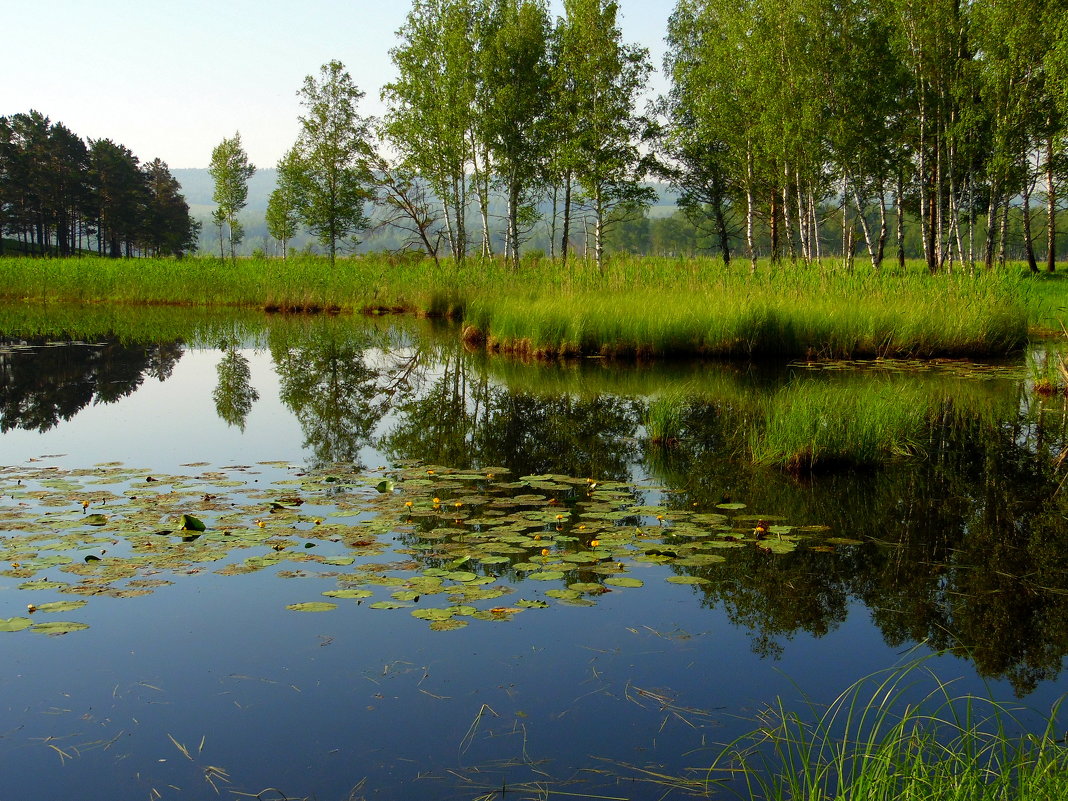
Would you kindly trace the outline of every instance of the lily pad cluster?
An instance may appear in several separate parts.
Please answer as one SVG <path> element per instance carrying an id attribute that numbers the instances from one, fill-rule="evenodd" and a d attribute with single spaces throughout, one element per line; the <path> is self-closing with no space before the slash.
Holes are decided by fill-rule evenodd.
<path id="1" fill-rule="evenodd" d="M 590 607 L 605 593 L 640 588 L 652 579 L 699 587 L 738 549 L 755 548 L 774 557 L 802 547 L 828 551 L 847 540 L 830 540 L 821 526 L 794 526 L 772 516 L 750 514 L 743 503 L 726 503 L 714 508 L 672 508 L 670 493 L 633 484 L 559 475 L 512 476 L 504 466 L 461 471 L 442 466 L 406 466 L 388 475 L 363 475 L 344 465 L 311 471 L 279 461 L 217 468 L 195 462 L 184 475 L 164 475 L 111 463 L 73 470 L 37 465 L 0 469 L 0 582 L 27 592 L 27 612 L 0 619 L 0 631 L 32 630 L 56 635 L 88 628 L 85 623 L 44 620 L 46 614 L 79 610 L 94 596 L 135 598 L 204 571 L 231 577 L 271 569 L 279 579 L 331 579 L 333 589 L 291 598 L 285 608 L 303 613 L 332 611 L 345 603 L 365 604 L 373 610 L 404 610 L 438 630 L 461 628 L 472 620 L 503 621 L 553 603 Z M 80 596 L 78 601 L 54 600 L 65 595 Z M 649 505 L 647 496 L 668 500 Z"/>

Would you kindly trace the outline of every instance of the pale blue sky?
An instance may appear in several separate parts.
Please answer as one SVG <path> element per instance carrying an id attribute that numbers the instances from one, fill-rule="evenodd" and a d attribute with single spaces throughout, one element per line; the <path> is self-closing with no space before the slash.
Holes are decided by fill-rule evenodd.
<path id="1" fill-rule="evenodd" d="M 368 94 L 360 108 L 363 114 L 380 114 L 379 88 L 393 78 L 388 52 L 411 4 L 406 0 L 202 0 L 8 0 L 4 3 L 5 25 L 4 65 L 0 71 L 0 116 L 37 109 L 85 138 L 110 138 L 130 148 L 143 162 L 159 156 L 173 168 L 207 166 L 213 146 L 238 129 L 252 161 L 260 167 L 271 167 L 295 139 L 299 109 L 296 93 L 305 75 L 317 72 L 320 65 L 335 57 L 345 63 L 358 86 Z M 620 0 L 624 40 L 649 47 L 655 67 L 660 68 L 667 19 L 676 0 Z M 663 81 L 658 72 L 651 81 L 654 92 L 663 91 Z M 561 0 L 551 0 L 553 13 L 560 13 Z"/>

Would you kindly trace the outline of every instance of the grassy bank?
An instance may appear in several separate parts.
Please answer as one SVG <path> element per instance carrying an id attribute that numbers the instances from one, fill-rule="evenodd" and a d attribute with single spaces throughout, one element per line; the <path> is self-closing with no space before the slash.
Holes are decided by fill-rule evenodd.
<path id="1" fill-rule="evenodd" d="M 791 709 L 780 699 L 767 710 L 755 729 L 726 746 L 709 767 L 699 787 L 707 793 L 729 776 L 743 785 L 738 797 L 781 801 L 900 801 L 1051 801 L 1068 797 L 1068 749 L 1058 733 L 1058 707 L 1044 716 L 1044 727 L 1039 734 L 1026 734 L 1028 723 L 1018 719 L 1018 712 L 987 698 L 954 696 L 952 689 L 917 664 L 860 680 L 824 708 L 810 702 L 800 713 Z M 926 682 L 934 688 L 916 699 L 917 687 Z"/>
<path id="2" fill-rule="evenodd" d="M 985 355 L 1004 353 L 1022 346 L 1033 301 L 1026 283 L 1013 275 L 931 276 L 914 269 L 904 275 L 852 273 L 799 265 L 765 266 L 753 277 L 743 265 L 725 270 L 717 260 L 617 257 L 603 274 L 585 261 L 572 262 L 567 268 L 548 260 L 530 260 L 516 273 L 497 261 L 471 262 L 462 269 L 421 260 L 368 257 L 342 260 L 333 268 L 322 258 L 301 257 L 288 260 L 240 259 L 235 264 L 207 258 L 175 260 L 43 259 L 0 258 L 0 300 L 52 303 L 223 306 L 274 311 L 348 311 L 395 310 L 463 319 L 467 342 L 496 351 L 543 357 L 592 355 L 629 358 L 676 356 L 743 358 L 767 356 L 807 357 Z M 1043 308 L 1056 305 L 1044 296 Z"/>

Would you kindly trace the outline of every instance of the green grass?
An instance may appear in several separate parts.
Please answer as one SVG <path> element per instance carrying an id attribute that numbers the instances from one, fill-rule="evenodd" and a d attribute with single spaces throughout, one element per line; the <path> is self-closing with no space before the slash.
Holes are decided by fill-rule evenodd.
<path id="1" fill-rule="evenodd" d="M 685 412 L 693 393 L 691 388 L 676 385 L 666 393 L 657 395 L 649 400 L 643 416 L 643 421 L 647 436 L 652 444 L 664 446 L 671 446 L 677 443 L 684 434 Z"/>
<path id="2" fill-rule="evenodd" d="M 1054 288 L 1039 296 L 1016 272 L 932 277 L 914 268 L 904 274 L 852 272 L 795 265 L 765 266 L 753 277 L 743 265 L 726 270 L 713 259 L 613 258 L 603 275 L 591 264 L 580 260 L 565 268 L 549 260 L 528 261 L 515 273 L 497 260 L 473 261 L 461 269 L 421 259 L 370 256 L 340 260 L 333 269 L 323 258 L 302 256 L 286 260 L 240 259 L 234 264 L 213 258 L 111 260 L 99 258 L 50 259 L 0 258 L 0 300 L 46 303 L 224 306 L 265 310 L 345 311 L 394 310 L 459 318 L 492 350 L 538 356 L 595 355 L 632 358 L 676 356 L 722 358 L 978 355 L 1001 354 L 1023 346 L 1030 317 L 1056 305 Z"/>
<path id="3" fill-rule="evenodd" d="M 1044 719 L 1044 728 L 1037 734 L 1025 734 L 1028 724 L 1018 718 L 1021 712 L 985 697 L 954 695 L 952 686 L 939 680 L 921 661 L 860 680 L 825 707 L 807 701 L 801 712 L 790 709 L 781 697 L 764 712 L 754 729 L 724 747 L 705 772 L 703 782 L 690 784 L 709 792 L 722 785 L 733 788 L 738 798 L 776 801 L 1050 801 L 1068 798 L 1068 749 L 1058 735 L 1058 704 Z M 924 684 L 933 688 L 923 693 Z"/>
<path id="4" fill-rule="evenodd" d="M 913 386 L 899 383 L 875 382 L 850 389 L 823 382 L 794 382 L 766 399 L 760 422 L 749 429 L 748 450 L 754 463 L 775 465 L 792 472 L 807 472 L 843 466 L 872 466 L 892 458 L 917 452 L 927 420 L 943 406 L 944 400 Z"/>
<path id="5" fill-rule="evenodd" d="M 794 271 L 754 276 L 731 274 L 694 286 L 683 284 L 670 288 L 639 283 L 612 292 L 572 291 L 553 295 L 532 291 L 473 297 L 467 306 L 466 321 L 485 333 L 490 349 L 535 356 L 584 355 L 655 357 L 674 355 L 732 358 L 768 357 L 951 356 L 1002 354 L 1019 348 L 1027 338 L 1027 312 L 1015 282 L 999 277 L 855 276 Z"/>

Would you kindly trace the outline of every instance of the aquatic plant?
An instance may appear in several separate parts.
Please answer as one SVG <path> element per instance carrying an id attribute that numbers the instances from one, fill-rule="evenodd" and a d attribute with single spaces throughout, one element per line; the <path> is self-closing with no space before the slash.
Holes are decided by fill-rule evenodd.
<path id="1" fill-rule="evenodd" d="M 992 801 L 1043 801 L 1068 797 L 1068 749 L 1057 734 L 1059 703 L 1045 717 L 1045 728 L 1038 734 L 1025 734 L 1029 730 L 1019 711 L 985 697 L 954 694 L 951 683 L 944 682 L 925 666 L 925 659 L 868 676 L 850 686 L 825 707 L 809 699 L 798 712 L 779 697 L 760 716 L 757 727 L 723 747 L 705 771 L 704 790 L 733 782 L 741 798 L 834 800 L 897 801 L 902 798 L 929 801 L 982 799 Z M 919 688 L 925 681 L 933 687 L 924 694 Z"/>
<path id="2" fill-rule="evenodd" d="M 657 445 L 671 446 L 677 443 L 684 432 L 684 412 L 693 394 L 688 388 L 677 386 L 667 393 L 659 395 L 651 399 L 645 409 L 643 422 L 650 442 Z"/>
<path id="3" fill-rule="evenodd" d="M 889 457 L 906 455 L 914 451 L 924 424 L 941 403 L 929 394 L 906 385 L 883 382 L 871 382 L 846 389 L 826 382 L 794 382 L 766 399 L 761 423 L 749 431 L 748 448 L 752 461 L 759 464 L 774 464 L 792 472 L 805 472 L 845 465 L 865 466 L 877 464 Z"/>

